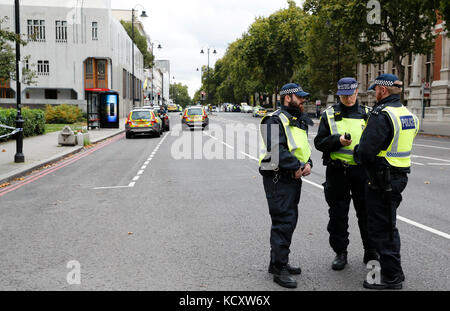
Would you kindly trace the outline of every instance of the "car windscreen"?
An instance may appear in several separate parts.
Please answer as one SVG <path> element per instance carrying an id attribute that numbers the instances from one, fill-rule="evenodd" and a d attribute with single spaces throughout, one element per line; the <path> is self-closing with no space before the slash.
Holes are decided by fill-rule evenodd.
<path id="1" fill-rule="evenodd" d="M 140 120 L 145 119 L 147 120 L 152 118 L 151 112 L 149 111 L 135 111 L 133 112 L 132 113 L 131 120 Z"/>
<path id="2" fill-rule="evenodd" d="M 191 108 L 193 109 L 188 109 L 187 114 L 193 116 L 199 116 L 203 115 L 203 112 L 201 108 Z"/>

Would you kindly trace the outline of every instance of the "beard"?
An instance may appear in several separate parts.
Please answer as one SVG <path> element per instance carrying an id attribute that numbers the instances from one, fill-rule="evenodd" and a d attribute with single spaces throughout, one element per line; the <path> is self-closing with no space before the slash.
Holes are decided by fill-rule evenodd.
<path id="1" fill-rule="evenodd" d="M 304 112 L 304 108 L 303 104 L 298 102 L 292 101 L 289 104 L 289 108 L 294 109 L 296 109 L 303 113 Z"/>

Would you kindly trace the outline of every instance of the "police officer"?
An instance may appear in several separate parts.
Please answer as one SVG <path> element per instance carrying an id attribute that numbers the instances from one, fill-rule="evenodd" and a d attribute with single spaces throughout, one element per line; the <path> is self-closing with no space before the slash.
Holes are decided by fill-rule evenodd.
<path id="1" fill-rule="evenodd" d="M 356 212 L 360 232 L 365 252 L 363 260 L 366 264 L 371 260 L 378 259 L 373 243 L 369 239 L 367 227 L 367 215 L 365 203 L 365 191 L 366 175 L 362 167 L 353 160 L 353 148 L 359 141 L 368 117 L 368 108 L 359 105 L 357 100 L 358 90 L 358 82 L 353 78 L 344 78 L 338 81 L 338 94 L 340 101 L 335 105 L 330 107 L 322 113 L 318 133 L 314 140 L 315 148 L 323 153 L 323 164 L 327 166 L 326 171 L 326 181 L 324 185 L 325 198 L 329 206 L 329 222 L 327 228 L 329 235 L 329 242 L 336 255 L 332 265 L 332 270 L 343 270 L 347 262 L 347 248 L 349 244 L 348 221 L 349 206 L 352 199 Z"/>
<path id="2" fill-rule="evenodd" d="M 402 199 L 402 193 L 406 186 L 408 179 L 407 175 L 410 171 L 411 159 L 411 152 L 414 139 L 419 129 L 419 119 L 401 104 L 400 97 L 402 90 L 402 83 L 394 74 L 381 74 L 368 90 L 375 90 L 377 102 L 370 115 L 367 126 L 362 135 L 359 145 L 355 147 L 355 160 L 364 166 L 368 175 L 368 181 L 366 189 L 366 195 L 368 214 L 368 226 L 369 234 L 374 242 L 380 256 L 381 276 L 381 281 L 371 280 L 364 280 L 363 287 L 371 289 L 401 289 L 405 277 L 401 266 L 400 245 L 400 238 L 396 223 L 396 211 Z"/>
<path id="3" fill-rule="evenodd" d="M 271 258 L 268 271 L 274 275 L 273 281 L 284 287 L 291 288 L 297 287 L 297 282 L 291 275 L 301 274 L 301 268 L 290 266 L 288 258 L 290 250 L 291 239 L 297 223 L 300 197 L 302 182 L 301 177 L 310 175 L 312 164 L 310 157 L 311 151 L 307 138 L 308 130 L 308 125 L 314 125 L 304 112 L 303 103 L 309 94 L 303 91 L 301 87 L 293 82 L 282 87 L 280 94 L 282 103 L 281 108 L 270 115 L 263 118 L 261 122 L 261 132 L 263 140 L 263 151 L 260 160 L 260 172 L 263 177 L 263 182 L 272 222 L 270 239 L 271 249 Z"/>

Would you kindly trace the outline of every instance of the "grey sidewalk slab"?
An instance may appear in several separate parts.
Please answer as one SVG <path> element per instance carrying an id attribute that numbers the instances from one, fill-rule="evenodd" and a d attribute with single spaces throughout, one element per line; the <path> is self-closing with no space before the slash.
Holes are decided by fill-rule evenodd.
<path id="1" fill-rule="evenodd" d="M 59 160 L 69 155 L 79 152 L 84 148 L 81 146 L 68 146 L 63 147 L 58 145 L 58 138 L 59 132 L 54 132 L 43 135 L 24 139 L 23 150 L 25 157 L 25 163 L 14 163 L 14 156 L 16 152 L 16 141 L 12 140 L 4 143 L 0 143 L 0 184 L 8 181 L 42 166 Z M 125 130 L 125 120 L 120 120 L 120 129 L 98 129 L 89 131 L 89 135 L 91 143 L 96 143 L 124 132 Z"/>

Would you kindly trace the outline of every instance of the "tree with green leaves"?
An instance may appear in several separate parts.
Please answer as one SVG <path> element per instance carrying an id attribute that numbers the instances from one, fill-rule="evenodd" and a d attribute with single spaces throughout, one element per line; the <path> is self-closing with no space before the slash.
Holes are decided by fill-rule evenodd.
<path id="1" fill-rule="evenodd" d="M 354 76 L 356 71 L 356 64 L 359 62 L 356 42 L 352 42 L 353 38 L 347 34 L 341 26 L 339 20 L 346 17 L 345 6 L 321 5 L 326 1 L 309 0 L 304 3 L 304 9 L 311 14 L 309 17 L 306 38 L 305 52 L 308 61 L 302 72 L 298 72 L 298 80 L 311 94 L 311 98 L 319 98 L 323 100 L 328 94 L 335 94 L 338 80 L 347 76 Z M 302 79 L 302 77 L 307 77 L 307 79 Z"/>
<path id="2" fill-rule="evenodd" d="M 188 86 L 184 85 L 180 83 L 175 83 L 170 85 L 170 98 L 173 99 L 175 104 L 179 104 L 180 105 L 184 108 L 190 104 L 191 104 L 191 99 L 188 92 Z"/>
<path id="3" fill-rule="evenodd" d="M 346 3 L 344 10 L 347 18 L 341 20 L 340 23 L 347 33 L 354 35 L 358 44 L 358 51 L 363 63 L 384 63 L 385 61 L 392 60 L 401 81 L 405 80 L 405 68 L 402 61 L 409 55 L 414 54 L 428 54 L 433 51 L 435 38 L 434 27 L 437 21 L 436 14 L 437 7 L 432 3 L 420 0 L 400 0 L 395 2 L 384 0 L 379 1 L 380 7 L 367 7 L 367 1 L 361 0 L 351 0 Z M 326 0 L 335 6 L 345 6 L 337 0 Z"/>
<path id="4" fill-rule="evenodd" d="M 304 51 L 305 38 L 307 26 L 307 16 L 301 8 L 296 6 L 294 1 L 288 0 L 289 7 L 278 11 L 266 18 L 258 18 L 250 27 L 248 35 L 245 39 L 245 57 L 252 73 L 255 79 L 259 79 L 266 88 L 266 92 L 272 94 L 276 94 L 281 87 L 288 82 L 293 82 L 294 77 L 294 73 L 307 63 Z"/>
<path id="5" fill-rule="evenodd" d="M 151 52 L 150 54 L 148 47 L 147 38 L 138 31 L 135 28 L 134 35 L 134 41 L 139 50 L 142 54 L 144 59 L 144 67 L 145 69 L 149 69 L 153 67 L 154 63 L 154 56 Z M 122 25 L 127 32 L 130 38 L 132 38 L 132 23 L 121 20 L 122 21 L 120 21 Z"/>
<path id="6" fill-rule="evenodd" d="M 23 46 L 27 45 L 27 41 L 26 41 L 7 28 L 2 27 L 2 24 L 6 23 L 8 18 L 6 17 L 4 18 L 0 18 L 0 79 L 7 81 L 16 79 L 16 59 L 15 46 L 16 42 Z M 22 83 L 29 85 L 36 83 L 35 78 L 36 80 L 37 74 L 33 69 L 36 65 L 30 64 L 27 69 L 24 66 L 22 73 Z M 29 62 L 30 56 L 23 56 L 22 62 Z"/>

